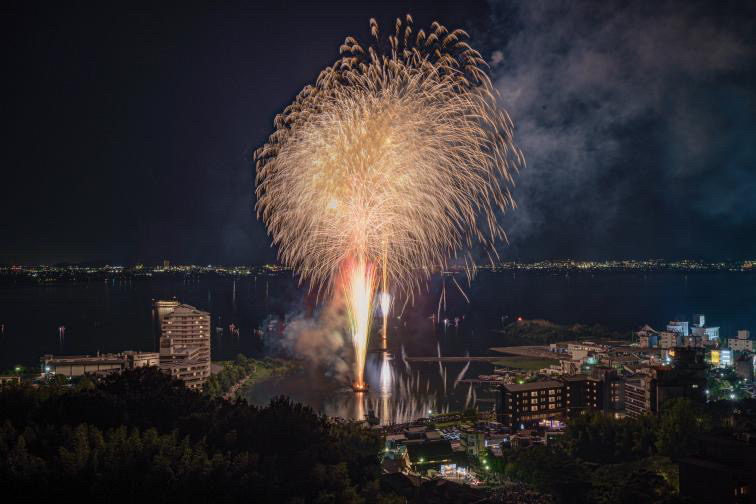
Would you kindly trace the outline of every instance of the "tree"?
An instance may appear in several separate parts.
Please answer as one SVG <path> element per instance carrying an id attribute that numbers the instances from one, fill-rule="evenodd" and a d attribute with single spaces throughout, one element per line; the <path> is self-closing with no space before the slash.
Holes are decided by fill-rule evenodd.
<path id="1" fill-rule="evenodd" d="M 695 452 L 697 445 L 697 439 L 700 434 L 711 430 L 713 422 L 711 417 L 702 405 L 687 398 L 674 398 L 663 403 L 657 433 L 655 447 L 659 453 L 675 458 L 685 456 Z"/>
<path id="2" fill-rule="evenodd" d="M 566 434 L 566 442 L 571 455 L 591 462 L 604 463 L 615 463 L 629 461 L 648 456 L 652 452 L 655 439 L 654 431 L 656 422 L 656 418 L 648 416 L 637 419 L 626 418 L 622 419 L 616 419 L 600 413 L 589 413 L 570 420 Z"/>
<path id="3" fill-rule="evenodd" d="M 508 457 L 504 472 L 507 477 L 530 484 L 545 492 L 554 495 L 560 503 L 575 503 L 584 502 L 587 494 L 590 489 L 589 475 L 584 466 L 577 462 L 561 448 L 552 446 L 535 446 L 513 451 Z"/>
<path id="4" fill-rule="evenodd" d="M 247 502 L 252 495 L 257 502 L 386 502 L 377 482 L 380 475 L 379 454 L 382 443 L 380 436 L 353 423 L 333 423 L 310 408 L 279 397 L 264 408 L 252 406 L 243 401 L 231 402 L 212 399 L 153 369 L 143 368 L 103 379 L 91 388 L 79 388 L 43 386 L 38 389 L 23 387 L 0 391 L 0 485 L 10 494 L 23 494 L 30 500 L 68 499 L 74 496 L 96 500 L 146 500 L 152 502 L 172 502 L 177 500 Z"/>

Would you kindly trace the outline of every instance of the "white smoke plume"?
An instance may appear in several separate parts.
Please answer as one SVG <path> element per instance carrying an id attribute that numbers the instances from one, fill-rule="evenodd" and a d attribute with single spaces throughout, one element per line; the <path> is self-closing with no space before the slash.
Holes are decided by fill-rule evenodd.
<path id="1" fill-rule="evenodd" d="M 278 318 L 270 317 L 263 324 L 265 346 L 275 354 L 278 353 L 305 360 L 324 371 L 327 376 L 331 376 L 347 384 L 351 384 L 353 371 L 348 363 L 353 362 L 353 351 L 351 343 L 346 340 L 345 321 L 344 313 L 337 301 L 327 304 L 311 318 L 307 318 L 302 311 L 295 311 L 286 315 L 284 321 L 279 321 Z"/>

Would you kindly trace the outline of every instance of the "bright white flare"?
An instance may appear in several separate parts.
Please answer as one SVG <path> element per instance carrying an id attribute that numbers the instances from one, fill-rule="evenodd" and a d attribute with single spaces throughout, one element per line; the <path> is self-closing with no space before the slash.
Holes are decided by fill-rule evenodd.
<path id="1" fill-rule="evenodd" d="M 369 332 L 372 315 L 372 299 L 375 287 L 375 272 L 373 267 L 366 264 L 364 260 L 359 261 L 345 268 L 347 272 L 344 281 L 345 296 L 351 335 L 355 353 L 355 379 L 354 386 L 355 390 L 365 390 L 364 370 Z"/>
<path id="2" fill-rule="evenodd" d="M 383 317 L 387 317 L 389 315 L 391 302 L 391 297 L 389 293 L 385 292 L 381 292 L 379 297 L 380 303 L 381 313 Z"/>

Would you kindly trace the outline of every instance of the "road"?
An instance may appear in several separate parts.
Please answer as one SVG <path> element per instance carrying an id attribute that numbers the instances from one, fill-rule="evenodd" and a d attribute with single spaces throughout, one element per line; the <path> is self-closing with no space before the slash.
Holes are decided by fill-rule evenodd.
<path id="1" fill-rule="evenodd" d="M 256 365 L 251 372 L 245 376 L 231 387 L 226 394 L 222 397 L 227 400 L 230 400 L 234 399 L 236 393 L 244 384 L 247 380 L 254 376 L 256 369 Z"/>

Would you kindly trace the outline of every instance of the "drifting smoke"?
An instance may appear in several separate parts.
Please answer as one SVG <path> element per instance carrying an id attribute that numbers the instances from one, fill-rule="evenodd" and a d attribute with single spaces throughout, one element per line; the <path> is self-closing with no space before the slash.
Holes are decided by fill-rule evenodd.
<path id="1" fill-rule="evenodd" d="M 347 362 L 353 362 L 354 358 L 351 352 L 351 346 L 346 344 L 345 337 L 343 309 L 339 308 L 338 304 L 333 303 L 326 306 L 312 318 L 306 318 L 302 312 L 290 313 L 282 323 L 276 318 L 268 318 L 263 325 L 265 346 L 270 353 L 290 356 L 303 359 L 315 367 L 323 370 L 327 376 L 331 376 L 345 384 L 351 383 L 350 373 L 351 369 Z"/>
<path id="2" fill-rule="evenodd" d="M 517 180 L 518 211 L 513 219 L 505 219 L 512 246 L 507 253 L 535 257 L 672 257 L 714 254 L 722 258 L 722 241 L 753 251 L 754 241 L 744 237 L 746 229 L 752 229 L 756 208 L 752 195 L 756 189 L 756 151 L 752 146 L 756 128 L 754 78 L 756 74 L 756 4 L 752 2 L 709 2 L 697 0 L 661 0 L 653 2 L 529 0 L 525 2 L 493 2 L 488 44 L 496 87 L 515 121 L 517 138 L 529 165 Z"/>

